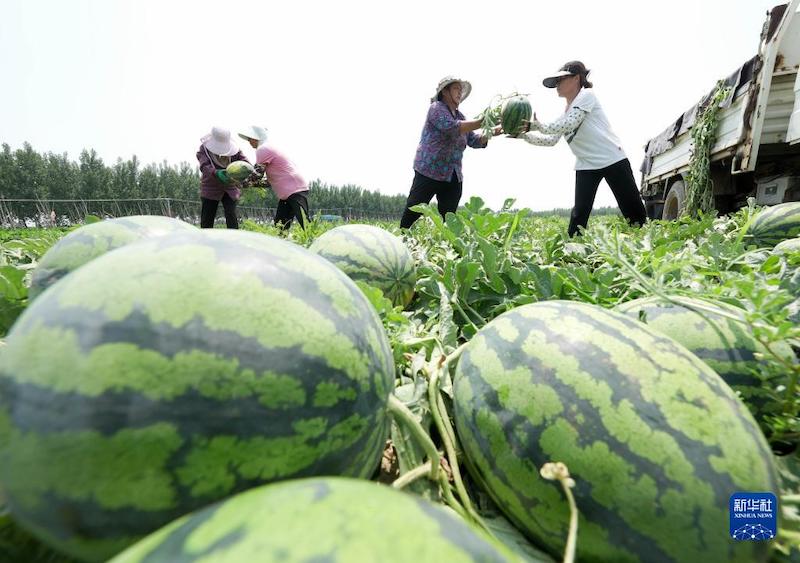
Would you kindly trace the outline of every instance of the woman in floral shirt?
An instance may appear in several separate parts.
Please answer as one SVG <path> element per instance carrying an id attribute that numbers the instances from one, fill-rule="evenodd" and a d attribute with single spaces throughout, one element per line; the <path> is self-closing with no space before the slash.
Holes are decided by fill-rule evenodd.
<path id="1" fill-rule="evenodd" d="M 488 139 L 474 132 L 481 127 L 481 119 L 468 121 L 458 108 L 460 103 L 469 95 L 472 86 L 469 82 L 448 76 L 442 79 L 438 84 L 436 94 L 432 99 L 414 161 L 414 178 L 401 221 L 400 228 L 409 228 L 420 215 L 409 208 L 415 205 L 430 202 L 435 194 L 437 201 L 438 209 L 443 218 L 447 212 L 456 212 L 462 193 L 462 155 L 467 145 L 473 148 L 486 148 Z M 496 135 L 501 131 L 498 126 Z"/>

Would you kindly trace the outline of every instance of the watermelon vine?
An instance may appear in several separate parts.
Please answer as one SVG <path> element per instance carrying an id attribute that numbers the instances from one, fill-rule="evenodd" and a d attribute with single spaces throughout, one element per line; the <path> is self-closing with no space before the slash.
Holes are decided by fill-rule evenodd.
<path id="1" fill-rule="evenodd" d="M 710 175 L 710 158 L 711 150 L 716 142 L 720 105 L 730 93 L 730 88 L 724 86 L 724 82 L 720 81 L 711 97 L 703 107 L 699 108 L 695 123 L 691 131 L 693 146 L 687 177 L 687 197 L 685 207 L 686 213 L 691 216 L 697 216 L 701 213 L 707 214 L 713 211 L 714 207 L 713 187 Z"/>
<path id="2" fill-rule="evenodd" d="M 499 125 L 503 125 L 505 131 L 505 123 L 503 123 L 503 116 L 506 111 L 506 106 L 511 102 L 516 108 L 513 123 L 514 128 L 519 125 L 522 119 L 530 119 L 531 113 L 530 104 L 527 99 L 527 94 L 521 94 L 517 92 L 512 93 L 504 96 L 499 94 L 492 98 L 489 104 L 475 119 L 482 119 L 481 128 L 482 134 L 486 139 L 490 139 L 494 133 L 494 128 Z M 506 130 L 505 133 L 512 133 Z"/>

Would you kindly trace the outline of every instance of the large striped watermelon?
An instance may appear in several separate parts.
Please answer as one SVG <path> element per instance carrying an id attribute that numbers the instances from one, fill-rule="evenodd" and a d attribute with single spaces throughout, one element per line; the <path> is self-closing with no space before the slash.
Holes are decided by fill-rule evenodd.
<path id="1" fill-rule="evenodd" d="M 518 559 L 471 528 L 458 516 L 419 497 L 366 481 L 337 478 L 316 478 L 297 480 L 256 488 L 183 518 L 151 535 L 113 559 L 111 563 L 173 563 L 181 561 L 199 561 L 265 563 L 300 563 L 317 561 L 331 563 L 409 563 L 510 562 Z"/>
<path id="2" fill-rule="evenodd" d="M 760 246 L 773 246 L 784 240 L 800 236 L 800 202 L 790 202 L 772 206 L 760 211 L 748 228 L 747 237 Z"/>
<path id="3" fill-rule="evenodd" d="M 657 296 L 629 301 L 616 307 L 617 311 L 644 322 L 684 346 L 707 364 L 731 386 L 740 393 L 755 415 L 764 404 L 765 394 L 757 374 L 763 361 L 757 358 L 755 354 L 764 354 L 768 351 L 758 342 L 745 322 L 742 311 L 722 304 L 712 305 L 705 301 L 681 297 L 674 298 L 678 303 L 664 301 Z M 778 343 L 771 347 L 774 352 L 791 362 L 794 358 L 794 352 L 787 343 Z M 731 319 L 730 314 L 739 317 L 740 321 Z"/>
<path id="4" fill-rule="evenodd" d="M 779 243 L 774 247 L 773 252 L 779 254 L 785 254 L 800 253 L 800 237 L 794 237 L 796 238 L 786 239 Z"/>
<path id="5" fill-rule="evenodd" d="M 517 136 L 521 131 L 522 124 L 523 120 L 528 121 L 532 115 L 532 107 L 526 96 L 520 95 L 516 95 L 506 100 L 503 105 L 501 111 L 501 122 L 504 132 L 511 136 Z"/>
<path id="6" fill-rule="evenodd" d="M 683 562 L 764 561 L 769 546 L 764 543 L 733 543 L 727 536 L 729 495 L 737 491 L 776 491 L 776 477 L 768 446 L 749 412 L 726 384 L 710 368 L 676 342 L 623 315 L 582 303 L 551 301 L 523 306 L 504 314 L 485 326 L 467 345 L 457 367 L 454 383 L 454 419 L 470 470 L 508 516 L 533 540 L 559 555 L 564 548 L 569 518 L 568 505 L 559 486 L 540 478 L 539 468 L 548 461 L 564 461 L 578 485 L 573 489 L 580 515 L 577 558 L 581 561 L 614 561 Z"/>
<path id="7" fill-rule="evenodd" d="M 350 224 L 337 227 L 328 231 L 314 241 L 310 249 L 333 263 L 354 280 L 361 281 L 378 288 L 396 305 L 406 306 L 413 296 L 416 277 L 413 257 L 401 239 L 388 231 L 374 226 L 358 224 Z"/>
<path id="8" fill-rule="evenodd" d="M 32 275 L 30 291 L 31 298 L 35 297 L 68 273 L 109 251 L 142 239 L 188 231 L 197 230 L 192 225 L 176 219 L 160 216 L 143 215 L 116 218 L 85 225 L 71 232 L 62 238 L 43 255 Z"/>
<path id="9" fill-rule="evenodd" d="M 330 263 L 296 245 L 273 237 L 239 231 L 198 231 L 192 234 L 141 241 L 104 255 L 65 277 L 33 303 L 11 329 L 0 365 L 0 487 L 7 493 L 14 518 L 49 543 L 86 560 L 104 560 L 153 530 L 194 509 L 258 484 L 300 476 L 325 475 L 369 477 L 377 465 L 388 431 L 386 405 L 394 379 L 392 353 L 379 318 L 357 286 Z"/>

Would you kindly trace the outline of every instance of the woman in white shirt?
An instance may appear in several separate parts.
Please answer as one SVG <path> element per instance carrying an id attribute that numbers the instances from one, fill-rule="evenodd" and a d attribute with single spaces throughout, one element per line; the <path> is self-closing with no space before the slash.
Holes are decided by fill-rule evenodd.
<path id="1" fill-rule="evenodd" d="M 567 63 L 554 75 L 544 79 L 543 86 L 550 88 L 556 88 L 558 95 L 566 99 L 567 105 L 564 115 L 550 124 L 543 124 L 534 117 L 533 121 L 524 124 L 527 132 L 520 137 L 537 146 L 554 146 L 563 135 L 576 157 L 576 167 L 575 203 L 572 209 L 568 233 L 571 237 L 581 228 L 586 228 L 600 181 L 604 178 L 612 190 L 623 216 L 631 223 L 642 225 L 646 219 L 646 212 L 633 176 L 631 166 L 596 97 L 590 90 L 593 85 L 587 79 L 589 72 L 581 61 L 572 61 Z"/>

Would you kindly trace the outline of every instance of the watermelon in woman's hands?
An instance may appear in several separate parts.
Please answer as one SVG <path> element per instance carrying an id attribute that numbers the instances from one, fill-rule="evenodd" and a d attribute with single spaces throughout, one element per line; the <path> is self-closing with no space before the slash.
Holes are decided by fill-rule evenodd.
<path id="1" fill-rule="evenodd" d="M 239 161 L 235 161 L 229 164 L 226 169 L 227 174 L 233 181 L 239 182 L 247 179 L 255 171 L 252 165 L 246 161 L 241 160 Z"/>
<path id="2" fill-rule="evenodd" d="M 501 121 L 503 129 L 509 136 L 515 137 L 521 132 L 523 121 L 527 121 L 531 119 L 532 113 L 532 108 L 530 103 L 526 96 L 519 95 L 508 98 L 503 105 L 501 113 Z"/>

